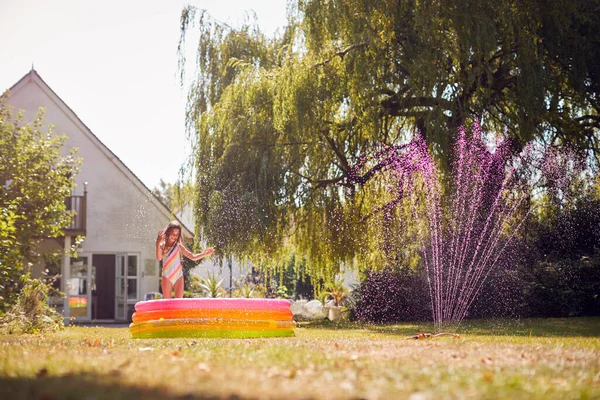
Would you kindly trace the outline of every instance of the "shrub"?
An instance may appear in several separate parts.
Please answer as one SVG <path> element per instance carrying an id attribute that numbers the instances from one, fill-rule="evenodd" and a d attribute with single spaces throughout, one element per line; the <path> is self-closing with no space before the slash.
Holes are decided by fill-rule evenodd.
<path id="1" fill-rule="evenodd" d="M 524 316 L 547 317 L 594 316 L 600 315 L 600 253 L 593 258 L 583 257 L 579 260 L 563 260 L 552 262 L 539 262 L 529 269 L 523 270 L 524 292 L 524 307 L 523 312 Z"/>
<path id="2" fill-rule="evenodd" d="M 521 278 L 518 270 L 513 266 L 505 266 L 493 270 L 488 278 L 483 284 L 479 293 L 467 311 L 466 319 L 497 318 L 517 318 L 523 316 L 524 302 L 524 289 L 525 283 Z"/>
<path id="3" fill-rule="evenodd" d="M 20 277 L 24 283 L 23 287 L 19 294 L 16 302 L 0 320 L 0 332 L 11 334 L 32 333 L 40 333 L 60 330 L 64 329 L 63 317 L 59 314 L 51 307 L 47 303 L 49 294 L 53 289 L 50 285 L 39 279 L 31 279 L 29 274 Z"/>
<path id="4" fill-rule="evenodd" d="M 396 270 L 388 269 L 368 272 L 365 278 L 354 289 L 348 300 L 348 304 L 351 319 L 361 322 L 386 323 L 431 319 L 430 299 L 426 280 L 423 274 L 415 272 L 409 268 L 401 268 Z"/>
<path id="5" fill-rule="evenodd" d="M 349 291 L 345 288 L 343 284 L 344 280 L 344 276 L 336 276 L 334 280 L 326 287 L 328 298 L 331 298 L 334 303 L 334 306 L 338 307 L 343 305 L 347 298 Z"/>
<path id="6" fill-rule="evenodd" d="M 200 285 L 202 289 L 203 296 L 210 298 L 216 298 L 225 297 L 227 293 L 221 286 L 223 279 L 219 279 L 215 274 L 208 274 L 207 277 L 200 278 Z"/>
<path id="7" fill-rule="evenodd" d="M 241 298 L 251 298 L 256 297 L 255 292 L 256 286 L 250 283 L 243 282 L 245 283 L 239 283 L 238 282 L 237 287 L 232 293 L 232 297 Z"/>
<path id="8" fill-rule="evenodd" d="M 532 222 L 527 230 L 531 232 L 528 247 L 528 257 L 519 268 L 519 280 L 522 286 L 522 315 L 532 317 L 559 317 L 600 315 L 600 201 L 590 195 L 579 200 L 569 207 L 558 208 L 546 219 Z"/>

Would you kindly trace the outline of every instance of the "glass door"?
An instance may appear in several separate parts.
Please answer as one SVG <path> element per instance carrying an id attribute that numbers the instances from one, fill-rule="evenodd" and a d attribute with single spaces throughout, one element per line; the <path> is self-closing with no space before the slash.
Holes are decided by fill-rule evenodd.
<path id="1" fill-rule="evenodd" d="M 137 255 L 129 254 L 127 257 L 127 298 L 129 306 L 129 314 L 132 314 L 135 304 L 138 300 L 138 259 Z"/>
<path id="2" fill-rule="evenodd" d="M 123 321 L 127 320 L 127 302 L 128 298 L 127 277 L 126 263 L 127 259 L 127 254 L 116 254 L 116 271 L 115 278 L 116 276 L 115 299 L 115 319 Z"/>
<path id="3" fill-rule="evenodd" d="M 71 258 L 69 277 L 66 287 L 68 297 L 69 317 L 79 320 L 87 320 L 91 319 L 91 314 L 90 277 L 91 271 L 89 265 L 87 255 L 75 258 Z"/>

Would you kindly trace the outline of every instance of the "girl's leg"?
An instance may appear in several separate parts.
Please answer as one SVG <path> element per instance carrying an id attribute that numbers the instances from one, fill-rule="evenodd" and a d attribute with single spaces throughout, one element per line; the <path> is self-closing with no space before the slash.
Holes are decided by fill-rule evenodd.
<path id="1" fill-rule="evenodd" d="M 161 283 L 163 295 L 164 300 L 165 299 L 169 299 L 173 296 L 171 296 L 173 286 L 169 279 L 163 276 L 162 279 Z"/>
<path id="2" fill-rule="evenodd" d="M 183 298 L 184 286 L 184 281 L 183 277 L 181 277 L 175 282 L 174 286 L 175 294 L 175 298 Z"/>

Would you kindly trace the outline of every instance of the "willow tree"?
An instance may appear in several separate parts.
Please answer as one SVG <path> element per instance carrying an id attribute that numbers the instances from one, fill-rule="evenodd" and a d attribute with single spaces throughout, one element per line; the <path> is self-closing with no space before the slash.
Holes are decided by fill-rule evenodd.
<path id="1" fill-rule="evenodd" d="M 356 261 L 376 265 L 413 257 L 402 249 L 419 230 L 419 225 L 409 221 L 411 192 L 395 187 L 387 172 L 390 165 L 370 157 L 380 149 L 395 145 L 400 153 L 409 144 L 413 133 L 419 130 L 442 166 L 448 165 L 452 139 L 460 126 L 478 120 L 485 131 L 507 132 L 517 145 L 532 138 L 572 142 L 598 153 L 599 27 L 598 1 L 551 2 L 532 0 L 517 3 L 487 0 L 449 0 L 418 2 L 407 0 L 301 0 L 288 2 L 288 26 L 274 38 L 266 38 L 252 22 L 235 29 L 212 20 L 206 12 L 187 7 L 181 15 L 180 70 L 185 71 L 185 39 L 194 26 L 199 28 L 196 61 L 197 73 L 189 87 L 187 125 L 196 146 L 197 230 L 225 253 L 258 258 L 265 263 L 278 261 L 289 248 L 307 259 L 311 272 L 326 278 L 343 262 Z"/>

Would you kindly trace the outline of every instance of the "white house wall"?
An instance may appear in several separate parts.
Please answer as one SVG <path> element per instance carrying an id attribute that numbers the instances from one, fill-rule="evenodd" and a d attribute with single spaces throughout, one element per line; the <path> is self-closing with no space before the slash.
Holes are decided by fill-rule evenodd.
<path id="1" fill-rule="evenodd" d="M 232 285 L 230 285 L 230 273 L 227 260 L 223 260 L 221 267 L 216 257 L 210 257 L 192 270 L 192 274 L 197 274 L 201 279 L 209 276 L 215 276 L 223 280 L 222 287 L 227 290 L 229 290 L 231 286 L 234 290 L 237 286 L 237 283 L 244 280 L 251 271 L 252 267 L 250 263 L 242 265 L 234 259 L 232 265 L 231 281 Z"/>

